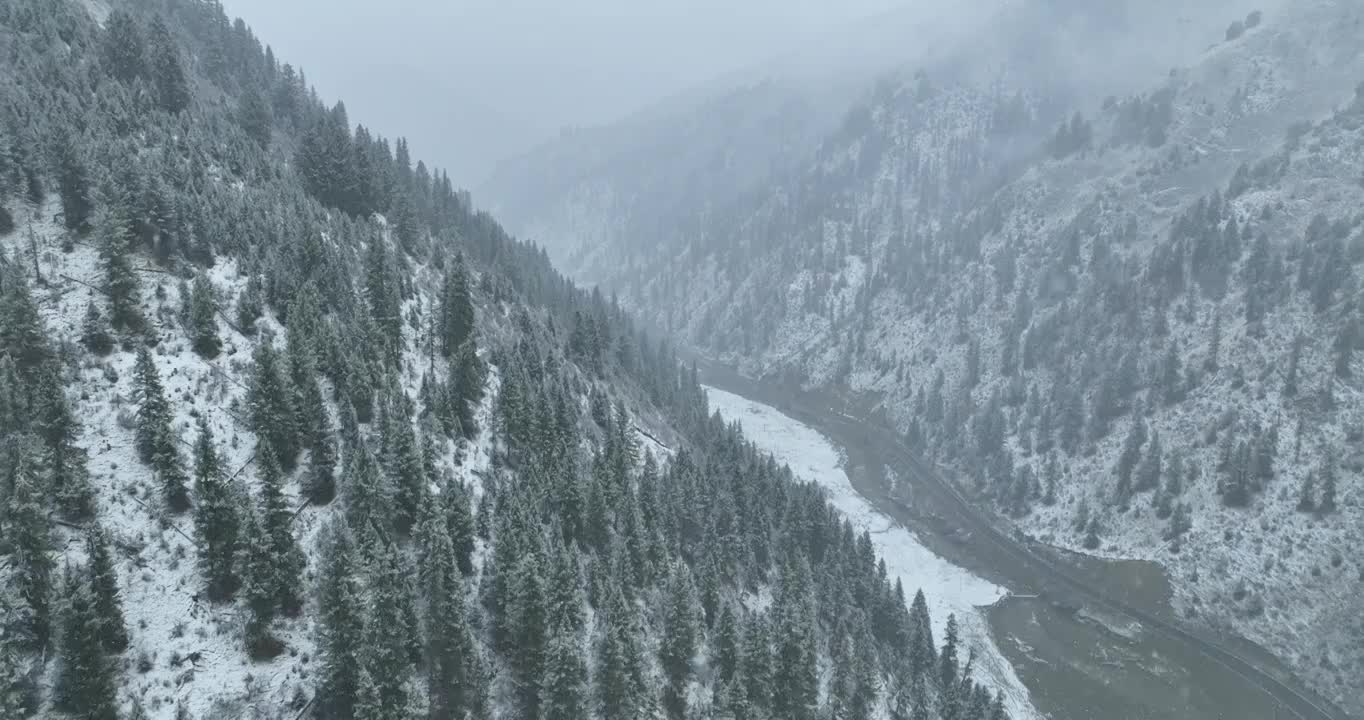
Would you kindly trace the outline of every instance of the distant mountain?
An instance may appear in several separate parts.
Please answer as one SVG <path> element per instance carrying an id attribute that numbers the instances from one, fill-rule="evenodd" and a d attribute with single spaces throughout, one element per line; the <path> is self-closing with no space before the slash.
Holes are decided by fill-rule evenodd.
<path id="1" fill-rule="evenodd" d="M 1364 462 L 1360 457 L 1359 346 L 1364 127 L 1364 7 L 1341 0 L 1310 0 L 1254 9 L 1220 4 L 1189 10 L 1170 4 L 1017 3 L 950 54 L 880 82 L 815 146 L 797 151 L 803 166 L 773 173 L 742 196 L 714 200 L 697 213 L 666 205 L 657 217 L 684 216 L 654 233 L 585 238 L 566 225 L 544 243 L 585 245 L 582 277 L 599 281 L 644 318 L 712 355 L 750 369 L 868 395 L 929 456 L 958 469 L 964 488 L 992 501 L 1027 533 L 1078 551 L 1157 560 L 1172 571 L 1175 609 L 1193 623 L 1240 634 L 1268 648 L 1323 693 L 1355 713 L 1363 711 L 1364 629 L 1360 599 Z M 620 216 L 607 212 L 581 224 L 614 227 Z M 588 172 L 578 186 L 610 181 Z"/>
<path id="2" fill-rule="evenodd" d="M 834 122 L 839 101 L 826 102 L 775 80 L 762 80 L 704 99 L 696 105 L 670 105 L 650 111 L 614 127 L 567 131 L 557 140 L 501 167 L 480 191 L 503 216 L 511 218 L 517 233 L 544 245 L 556 262 L 581 272 L 584 279 L 593 279 L 608 269 L 626 272 L 635 259 L 652 251 L 647 241 L 713 210 L 716 205 L 753 190 L 765 177 L 795 168 L 803 153 Z M 624 257 L 602 252 L 607 248 L 626 252 Z"/>
<path id="3" fill-rule="evenodd" d="M 1174 0 L 1091 3 L 1068 0 L 1003 0 L 973 4 L 919 3 L 830 31 L 801 52 L 729 74 L 613 124 L 566 130 L 558 138 L 501 165 L 475 192 L 517 233 L 543 246 L 566 271 L 583 282 L 612 284 L 615 277 L 636 277 L 636 265 L 657 247 L 693 242 L 705 219 L 750 202 L 747 194 L 775 184 L 810 163 L 821 140 L 838 129 L 853 104 L 895 78 L 928 69 L 936 83 L 960 83 L 992 93 L 1027 88 L 1048 116 L 1110 95 L 1142 91 L 1177 65 L 1198 57 L 1204 45 L 1221 37 L 1224 19 L 1239 11 L 1239 2 L 1219 0 L 1190 7 Z"/>

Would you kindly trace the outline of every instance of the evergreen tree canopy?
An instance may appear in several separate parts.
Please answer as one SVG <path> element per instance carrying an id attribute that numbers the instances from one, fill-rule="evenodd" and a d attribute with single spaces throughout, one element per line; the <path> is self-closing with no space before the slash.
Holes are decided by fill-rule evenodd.
<path id="1" fill-rule="evenodd" d="M 261 543 L 259 536 L 244 535 L 238 497 L 229 484 L 221 465 L 211 430 L 205 417 L 200 416 L 195 449 L 194 473 L 196 484 L 196 501 L 194 519 L 200 567 L 205 577 L 208 597 L 214 600 L 224 600 L 232 596 L 239 583 L 237 560 L 240 546 L 253 546 Z"/>
<path id="2" fill-rule="evenodd" d="M 106 657 L 102 638 L 107 625 L 96 609 L 96 600 L 88 582 L 69 572 L 64 589 L 66 605 L 63 612 L 61 638 L 59 652 L 61 667 L 59 679 L 53 691 L 55 705 L 83 720 L 118 720 L 114 668 Z"/>

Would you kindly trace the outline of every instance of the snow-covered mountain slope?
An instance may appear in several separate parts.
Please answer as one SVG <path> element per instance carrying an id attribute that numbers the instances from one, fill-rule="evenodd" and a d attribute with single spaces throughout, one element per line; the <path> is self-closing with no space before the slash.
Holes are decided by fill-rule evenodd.
<path id="1" fill-rule="evenodd" d="M 1340 0 L 1310 0 L 1226 15 L 1217 42 L 1166 76 L 1107 100 L 1051 92 L 1011 77 L 997 85 L 942 67 L 884 85 L 824 141 L 805 170 L 772 180 L 758 193 L 637 243 L 653 254 L 607 284 L 644 317 L 717 356 L 762 373 L 781 373 L 879 398 L 887 415 L 934 458 L 959 468 L 965 486 L 993 500 L 1027 532 L 1073 549 L 1158 560 L 1172 571 L 1175 609 L 1191 622 L 1233 631 L 1269 648 L 1323 693 L 1354 712 L 1363 711 L 1364 629 L 1360 624 L 1361 464 L 1353 447 L 1361 432 L 1356 363 L 1360 278 L 1360 175 L 1364 7 Z"/>
<path id="2" fill-rule="evenodd" d="M 0 717 L 407 720 L 500 718 L 885 717 L 889 714 L 999 720 L 1026 701 L 976 677 L 951 618 L 931 617 L 927 599 L 890 576 L 867 532 L 857 533 L 818 486 L 798 479 L 710 410 L 695 369 L 683 369 L 668 344 L 637 330 L 621 306 L 567 282 L 538 247 L 515 240 L 444 176 L 332 107 L 215 1 L 0 2 Z"/>
<path id="3" fill-rule="evenodd" d="M 245 610 L 232 604 L 214 603 L 203 595 L 204 576 L 195 563 L 199 542 L 189 515 L 173 515 L 163 510 L 154 474 L 144 469 L 135 449 L 133 417 L 137 407 L 133 353 L 124 351 L 104 357 L 86 355 L 67 377 L 66 394 L 78 411 L 83 430 L 78 444 L 88 453 L 90 479 L 100 511 L 94 521 L 105 529 L 114 548 L 125 619 L 132 641 L 122 657 L 125 681 L 120 691 L 153 717 L 171 717 L 186 711 L 190 717 L 228 716 L 250 710 L 268 716 L 267 708 L 296 708 L 311 695 L 318 662 L 316 611 L 281 620 L 274 632 L 287 651 L 265 661 L 251 661 L 241 647 Z M 257 440 L 247 421 L 252 347 L 263 340 L 243 335 L 224 317 L 214 319 L 225 349 L 212 360 L 197 354 L 180 330 L 179 308 L 186 303 L 176 277 L 147 262 L 139 262 L 146 278 L 139 303 L 154 325 L 146 335 L 174 412 L 173 427 L 187 457 L 196 439 L 196 419 L 205 417 L 217 444 L 223 468 L 252 496 L 258 495 Z M 21 210 L 16 222 L 23 230 L 0 240 L 0 254 L 26 266 L 37 248 L 37 268 L 44 280 L 33 294 L 52 341 L 71 349 L 79 347 L 87 305 L 104 303 L 104 278 L 98 252 L 91 243 L 77 243 L 62 251 L 67 232 L 51 219 L 60 215 L 60 202 L 49 202 L 39 210 Z M 482 431 L 462 448 L 439 451 L 440 473 L 482 494 L 481 479 L 490 466 L 496 373 L 493 369 L 489 392 L 475 413 Z M 304 579 L 315 583 L 321 555 L 320 528 L 340 515 L 339 506 L 310 507 L 299 483 L 286 488 L 289 506 L 298 510 L 291 527 L 307 559 Z M 244 292 L 248 278 L 235 261 L 223 260 L 206 273 L 225 308 Z M 54 526 L 59 564 L 84 564 L 84 522 Z M 284 328 L 269 316 L 261 319 L 258 332 L 283 351 Z M 407 393 L 416 396 L 422 377 L 409 372 L 403 380 Z M 50 687 L 57 676 L 52 671 L 42 683 Z"/>

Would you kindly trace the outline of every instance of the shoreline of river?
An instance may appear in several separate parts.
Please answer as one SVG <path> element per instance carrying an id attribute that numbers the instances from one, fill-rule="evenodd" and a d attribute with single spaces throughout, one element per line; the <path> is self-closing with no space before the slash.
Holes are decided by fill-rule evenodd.
<path id="1" fill-rule="evenodd" d="M 964 523 L 930 487 L 915 487 L 912 503 L 890 488 L 886 473 L 890 452 L 878 445 L 873 433 L 858 432 L 858 422 L 843 398 L 804 391 L 818 402 L 792 402 L 783 389 L 745 378 L 723 368 L 706 367 L 706 384 L 775 410 L 826 438 L 842 454 L 844 471 L 857 494 L 885 520 L 912 529 L 921 544 L 938 557 L 995 584 L 1027 597 L 1003 597 L 982 611 L 993 643 L 1020 679 L 1038 714 L 1060 720 L 1087 720 L 1098 717 L 1143 720 L 1215 720 L 1227 717 L 1270 720 L 1283 716 L 1276 698 L 1227 667 L 1213 662 L 1187 644 L 1128 622 L 1121 632 L 1092 612 L 1085 612 L 1062 595 L 1050 598 L 1038 579 L 1021 576 L 1016 562 L 987 545 L 962 536 Z M 1152 573 L 1164 575 L 1158 564 L 1084 558 L 1084 574 L 1107 587 L 1152 586 Z M 1168 599 L 1144 593 L 1140 601 L 1157 615 L 1169 614 Z M 812 414 L 809 406 L 828 407 L 827 414 Z"/>

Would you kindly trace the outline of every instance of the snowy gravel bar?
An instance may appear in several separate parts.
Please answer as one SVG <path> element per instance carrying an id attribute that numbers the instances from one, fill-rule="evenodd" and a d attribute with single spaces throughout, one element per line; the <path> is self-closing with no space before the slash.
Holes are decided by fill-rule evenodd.
<path id="1" fill-rule="evenodd" d="M 936 641 L 941 642 L 949 612 L 957 616 L 963 647 L 976 650 L 976 668 L 981 680 L 1006 693 L 1010 717 L 1020 720 L 1041 717 L 1032 709 L 1027 690 L 991 639 L 982 607 L 991 605 L 1007 594 L 1006 590 L 939 557 L 926 548 L 911 531 L 886 517 L 855 491 L 842 465 L 840 453 L 827 438 L 817 431 L 771 407 L 719 389 L 706 386 L 710 407 L 729 421 L 739 421 L 747 438 L 788 466 L 798 477 L 821 485 L 834 507 L 850 520 L 857 531 L 868 530 L 876 550 L 885 560 L 889 577 L 901 579 L 909 600 L 916 589 L 923 589 L 929 606 Z"/>

